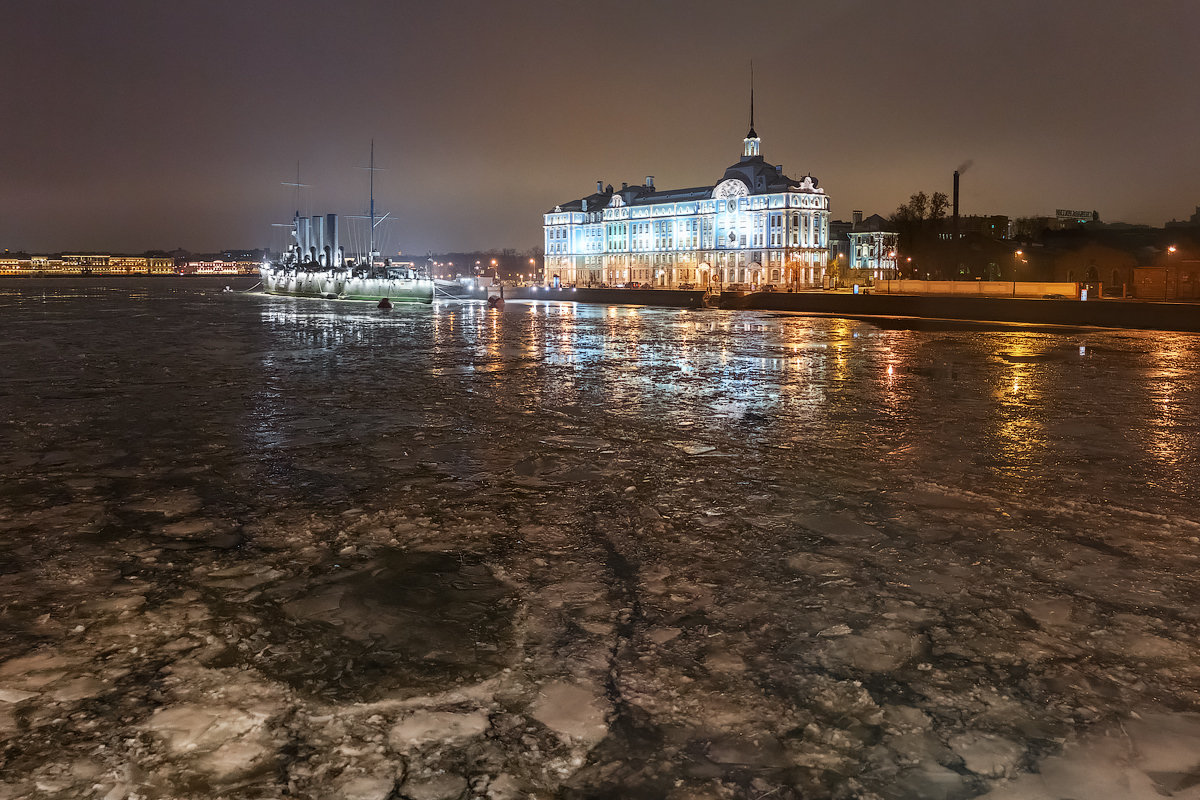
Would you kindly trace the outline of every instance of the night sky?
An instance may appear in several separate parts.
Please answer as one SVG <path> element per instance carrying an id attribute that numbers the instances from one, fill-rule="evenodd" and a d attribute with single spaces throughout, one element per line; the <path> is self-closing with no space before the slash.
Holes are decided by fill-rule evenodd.
<path id="1" fill-rule="evenodd" d="M 28 0 L 5 4 L 0 69 L 0 247 L 38 252 L 279 247 L 296 202 L 294 191 L 280 185 L 302 171 L 302 212 L 365 212 L 370 139 L 376 140 L 377 206 L 397 217 L 383 244 L 410 253 L 539 246 L 543 211 L 594 190 L 596 181 L 639 183 L 652 174 L 659 189 L 712 184 L 740 154 L 748 116 L 749 62 L 754 59 L 757 128 L 766 158 L 795 178 L 811 172 L 831 196 L 834 217 L 848 219 L 852 208 L 887 215 L 915 190 L 950 192 L 953 169 L 970 160 L 962 185 L 963 214 L 1052 215 L 1056 208 L 1097 209 L 1104 220 L 1154 224 L 1189 216 L 1200 201 L 1200 110 L 1195 42 L 1200 23 L 1198 2 L 907 2 L 852 0 L 757 2 L 570 2 L 310 2 L 306 0 L 61 2 Z"/>

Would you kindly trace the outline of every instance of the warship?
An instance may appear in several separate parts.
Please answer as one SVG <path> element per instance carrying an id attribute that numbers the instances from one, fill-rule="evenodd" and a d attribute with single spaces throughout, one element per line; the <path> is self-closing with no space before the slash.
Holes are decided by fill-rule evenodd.
<path id="1" fill-rule="evenodd" d="M 369 222 L 368 251 L 357 257 L 347 257 L 339 240 L 339 220 L 336 214 L 303 216 L 297 211 L 291 224 L 291 241 L 279 260 L 265 262 L 259 267 L 263 290 L 266 294 L 327 299 L 399 303 L 432 303 L 434 288 L 433 279 L 414 264 L 381 259 L 376 245 L 375 228 L 390 215 L 376 216 L 374 199 L 374 147 L 372 141 L 369 214 L 364 216 Z"/>

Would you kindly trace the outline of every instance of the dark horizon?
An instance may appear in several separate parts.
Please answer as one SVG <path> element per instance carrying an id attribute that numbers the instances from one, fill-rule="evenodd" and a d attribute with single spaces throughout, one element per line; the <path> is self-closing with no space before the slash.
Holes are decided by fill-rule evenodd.
<path id="1" fill-rule="evenodd" d="M 1178 1 L 1135 7 L 1113 1 L 1078 8 L 1021 2 L 988 8 L 946 2 L 809 4 L 765 2 L 743 7 L 714 2 L 610 3 L 602 9 L 539 1 L 500 7 L 482 2 L 372 6 L 272 0 L 244 8 L 187 2 L 43 3 L 21 5 L 5 15 L 12 49 L 0 95 L 11 118 L 0 133 L 6 165 L 0 200 L 0 249 L 49 252 L 280 247 L 297 200 L 288 187 L 300 162 L 303 213 L 365 211 L 369 141 L 376 142 L 377 206 L 397 217 L 384 244 L 407 253 L 530 248 L 541 243 L 541 213 L 604 183 L 640 182 L 650 174 L 663 189 L 710 184 L 737 158 L 747 126 L 749 62 L 754 59 L 757 128 L 765 157 L 795 177 L 813 173 L 831 196 L 834 218 L 848 219 L 853 208 L 887 216 L 914 191 L 949 191 L 953 169 L 971 160 L 962 177 L 962 214 L 1046 215 L 1058 208 L 1096 209 L 1102 220 L 1155 225 L 1190 216 L 1199 201 L 1200 167 L 1191 150 L 1200 122 L 1185 61 L 1200 7 Z"/>

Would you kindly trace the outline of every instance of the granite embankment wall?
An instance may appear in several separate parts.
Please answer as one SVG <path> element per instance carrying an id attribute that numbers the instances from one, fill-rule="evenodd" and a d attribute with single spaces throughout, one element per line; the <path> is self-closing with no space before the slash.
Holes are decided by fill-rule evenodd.
<path id="1" fill-rule="evenodd" d="M 1018 297 L 910 295 L 882 294 L 876 286 L 870 294 L 855 295 L 843 292 L 754 293 L 745 295 L 721 295 L 722 307 L 769 311 L 781 311 L 867 318 L 876 317 L 889 318 L 906 317 L 968 321 L 1200 332 L 1200 303 L 1174 303 L 1127 300 L 1025 299 Z M 505 298 L 516 300 L 569 301 L 588 303 L 693 308 L 702 307 L 704 293 L 698 290 L 562 288 L 505 287 Z M 1042 288 L 1069 287 L 1073 284 L 1044 284 Z"/>

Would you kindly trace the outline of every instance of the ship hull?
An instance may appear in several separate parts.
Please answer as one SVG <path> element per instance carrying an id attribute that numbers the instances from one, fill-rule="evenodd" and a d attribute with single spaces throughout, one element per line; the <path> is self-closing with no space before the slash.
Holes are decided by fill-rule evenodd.
<path id="1" fill-rule="evenodd" d="M 353 276 L 344 270 L 314 271 L 262 267 L 260 273 L 263 289 L 267 294 L 296 297 L 365 301 L 377 302 L 385 298 L 394 303 L 418 303 L 431 304 L 433 297 L 433 280 L 421 278 L 377 277 Z"/>

